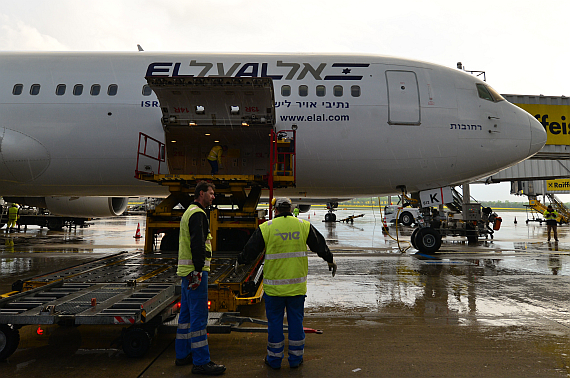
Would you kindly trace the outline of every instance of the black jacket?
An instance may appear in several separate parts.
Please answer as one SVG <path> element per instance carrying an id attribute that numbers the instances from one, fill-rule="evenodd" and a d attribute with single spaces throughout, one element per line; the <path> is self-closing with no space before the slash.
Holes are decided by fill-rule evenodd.
<path id="1" fill-rule="evenodd" d="M 189 219 L 190 245 L 192 256 L 192 260 L 196 271 L 201 271 L 205 263 L 205 257 L 211 257 L 211 253 L 206 252 L 205 244 L 209 233 L 209 223 L 207 215 L 201 212 L 195 212 Z M 202 210 L 206 211 L 200 203 L 194 201 L 194 205 L 199 206 Z"/>
<path id="2" fill-rule="evenodd" d="M 265 248 L 265 242 L 261 230 L 258 228 L 252 235 L 244 247 L 243 251 L 238 256 L 238 264 L 246 264 L 256 259 Z M 329 263 L 333 263 L 333 256 L 329 249 L 323 236 L 318 230 L 311 225 L 306 243 L 311 251 L 317 253 L 317 255 Z M 275 217 L 288 216 L 294 216 L 290 213 L 281 213 Z"/>

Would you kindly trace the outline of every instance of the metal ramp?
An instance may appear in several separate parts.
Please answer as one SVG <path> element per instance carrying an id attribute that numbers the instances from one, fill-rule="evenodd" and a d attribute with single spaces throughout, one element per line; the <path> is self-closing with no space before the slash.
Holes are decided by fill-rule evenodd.
<path id="1" fill-rule="evenodd" d="M 563 202 L 558 199 L 554 194 L 548 193 L 546 195 L 554 209 L 558 214 L 557 221 L 559 224 L 566 223 L 570 223 L 570 210 L 565 206 Z M 547 210 L 547 205 L 540 202 L 537 198 L 537 196 L 529 196 L 529 203 L 527 207 L 541 215 Z M 543 220 L 539 220 L 541 224 Z M 527 223 L 529 221 L 527 217 Z M 533 218 L 534 221 L 534 215 Z"/>

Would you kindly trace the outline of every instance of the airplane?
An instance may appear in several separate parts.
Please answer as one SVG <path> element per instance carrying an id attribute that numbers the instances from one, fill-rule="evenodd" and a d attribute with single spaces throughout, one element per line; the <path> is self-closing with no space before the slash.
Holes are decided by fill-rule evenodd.
<path id="1" fill-rule="evenodd" d="M 293 123 L 298 128 L 296 149 L 297 169 L 296 187 L 279 190 L 275 194 L 290 197 L 295 203 L 336 202 L 343 199 L 394 194 L 404 187 L 408 192 L 457 185 L 494 174 L 535 154 L 546 142 L 545 129 L 534 117 L 506 100 L 485 82 L 463 71 L 421 61 L 376 55 L 344 54 L 250 54 L 123 52 L 111 53 L 77 52 L 2 52 L 0 59 L 0 193 L 5 199 L 46 208 L 55 214 L 82 216 L 108 216 L 121 214 L 129 196 L 167 196 L 165 187 L 134 179 L 139 132 L 145 133 L 166 144 L 160 102 L 145 78 L 209 77 L 271 78 L 274 86 L 275 130 L 290 129 Z M 240 146 L 228 140 L 229 148 L 239 151 Z"/>

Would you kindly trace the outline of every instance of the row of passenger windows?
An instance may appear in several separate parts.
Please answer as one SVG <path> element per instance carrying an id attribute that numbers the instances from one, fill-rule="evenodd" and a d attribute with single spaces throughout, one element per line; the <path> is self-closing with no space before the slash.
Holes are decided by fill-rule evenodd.
<path id="1" fill-rule="evenodd" d="M 308 96 L 309 92 L 309 87 L 306 85 L 300 85 L 298 88 L 298 92 L 299 96 L 304 97 Z M 343 96 L 344 89 L 342 85 L 335 85 L 333 88 L 333 94 L 335 97 L 339 97 Z M 361 89 L 358 85 L 354 85 L 350 87 L 351 97 L 360 97 L 361 93 Z M 319 85 L 315 87 L 316 91 L 316 95 L 319 97 L 323 97 L 326 96 L 326 87 L 323 85 Z M 287 85 L 283 85 L 281 88 L 281 95 L 286 97 L 291 95 L 291 86 Z"/>
<path id="2" fill-rule="evenodd" d="M 72 92 L 74 96 L 79 96 L 83 94 L 84 90 L 84 84 L 76 84 L 73 88 Z M 89 94 L 93 96 L 98 96 L 101 92 L 101 85 L 97 84 L 93 84 L 90 88 Z M 110 84 L 107 88 L 107 95 L 111 96 L 115 96 L 118 92 L 118 84 Z M 66 93 L 67 87 L 65 84 L 60 84 L 56 86 L 55 94 L 58 96 L 62 96 Z M 24 88 L 24 84 L 15 84 L 13 88 L 12 95 L 22 95 Z M 32 84 L 29 91 L 30 95 L 37 95 L 40 93 L 41 85 L 39 84 Z M 150 96 L 152 93 L 152 89 L 147 85 L 143 85 L 142 92 L 143 96 Z"/>
<path id="3" fill-rule="evenodd" d="M 79 96 L 83 94 L 84 90 L 84 84 L 76 84 L 73 88 L 72 92 L 74 96 Z M 298 88 L 298 92 L 299 96 L 304 97 L 308 96 L 309 92 L 309 87 L 306 85 L 300 85 Z M 352 97 L 360 97 L 361 93 L 360 86 L 356 85 L 350 86 L 350 92 Z M 65 84 L 60 84 L 56 86 L 55 95 L 62 96 L 66 93 L 67 87 Z M 114 96 L 118 93 L 118 84 L 110 84 L 107 89 L 107 95 Z M 343 86 L 339 85 L 335 85 L 333 88 L 333 95 L 336 97 L 342 97 L 344 92 Z M 101 93 L 101 85 L 97 84 L 93 84 L 90 89 L 90 95 L 97 96 Z M 326 87 L 323 85 L 319 85 L 315 88 L 317 97 L 324 97 L 326 94 Z M 281 95 L 285 97 L 291 96 L 291 85 L 283 85 L 281 88 Z M 24 84 L 15 84 L 12 93 L 14 95 L 22 95 L 24 88 Z M 29 91 L 30 95 L 37 95 L 40 93 L 41 85 L 39 84 L 32 84 Z M 142 96 L 149 96 L 152 94 L 152 90 L 148 85 L 144 85 L 142 89 Z"/>

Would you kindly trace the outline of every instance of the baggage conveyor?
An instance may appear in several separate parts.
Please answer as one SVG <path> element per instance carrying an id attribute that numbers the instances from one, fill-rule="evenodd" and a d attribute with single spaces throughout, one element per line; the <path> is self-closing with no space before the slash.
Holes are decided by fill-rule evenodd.
<path id="1" fill-rule="evenodd" d="M 18 281 L 13 284 L 13 291 L 0 296 L 0 360 L 4 360 L 16 350 L 19 342 L 19 328 L 28 325 L 56 325 L 65 326 L 94 325 L 119 325 L 123 327 L 119 342 L 128 356 L 137 357 L 144 355 L 150 346 L 151 338 L 163 324 L 174 319 L 180 308 L 180 280 L 176 273 L 176 257 L 168 254 L 145 254 L 141 252 L 122 252 L 110 256 L 57 271 Z M 263 294 L 262 275 L 262 256 L 238 272 L 234 271 L 235 253 L 226 252 L 212 260 L 212 270 L 208 281 L 209 306 L 214 311 L 235 311 L 238 305 L 243 305 L 259 303 Z"/>

